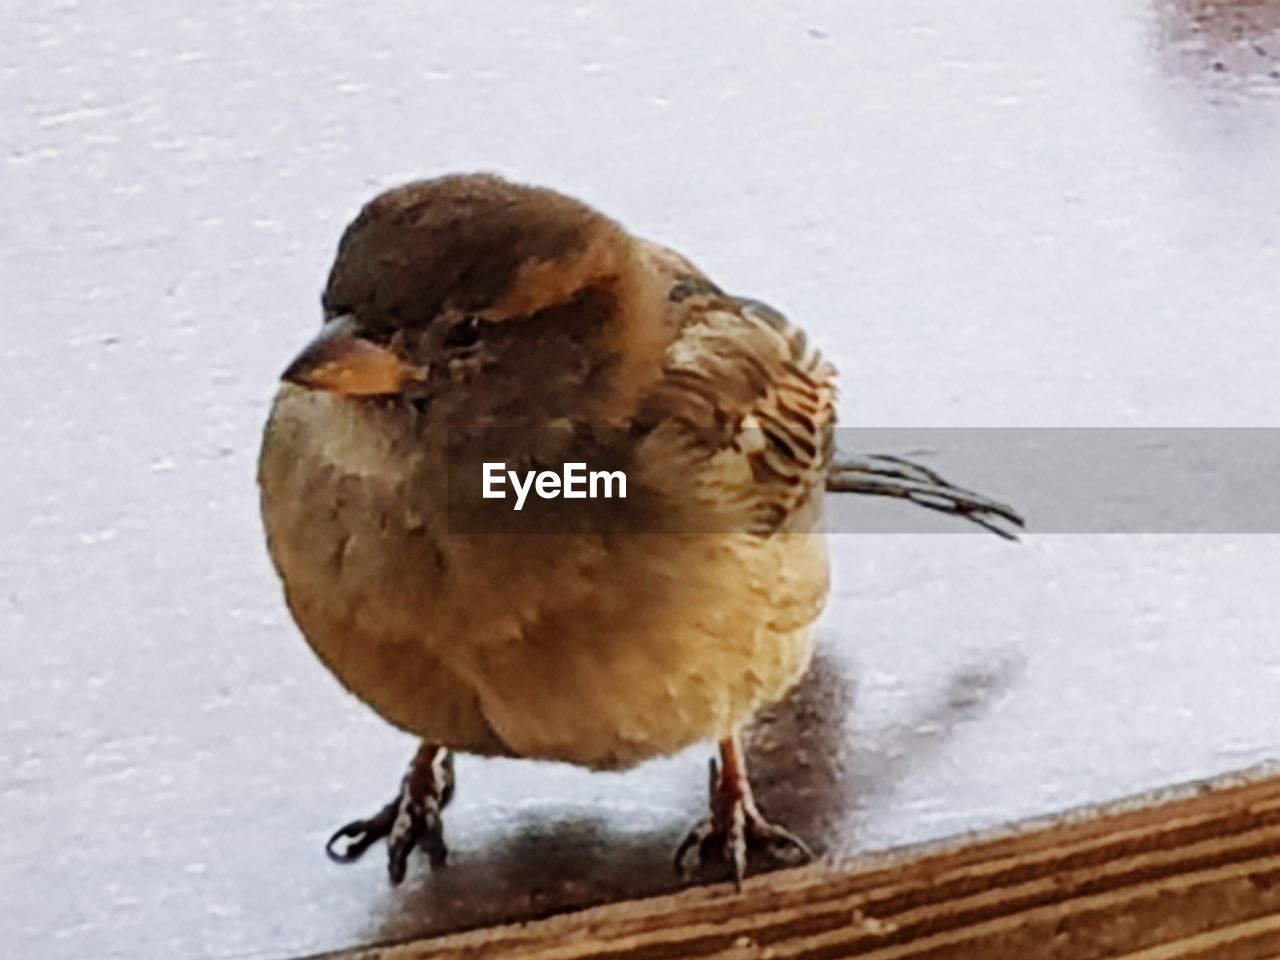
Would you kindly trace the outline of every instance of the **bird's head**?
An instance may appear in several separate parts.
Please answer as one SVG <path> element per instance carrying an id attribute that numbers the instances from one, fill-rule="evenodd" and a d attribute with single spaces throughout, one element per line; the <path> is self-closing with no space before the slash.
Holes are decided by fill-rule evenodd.
<path id="1" fill-rule="evenodd" d="M 595 400 L 606 409 L 619 404 L 660 355 L 662 291 L 646 279 L 634 242 L 620 226 L 584 204 L 553 191 L 514 184 L 492 175 L 460 175 L 409 184 L 384 193 L 369 202 L 344 233 L 323 295 L 324 327 L 285 370 L 284 381 L 357 399 L 399 399 L 451 419 L 520 421 L 528 410 L 543 418 L 582 413 Z"/>

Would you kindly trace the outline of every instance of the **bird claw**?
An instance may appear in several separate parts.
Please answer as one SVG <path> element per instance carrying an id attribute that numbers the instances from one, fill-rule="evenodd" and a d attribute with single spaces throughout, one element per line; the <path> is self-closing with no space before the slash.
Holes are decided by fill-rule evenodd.
<path id="1" fill-rule="evenodd" d="M 814 858 L 812 852 L 799 837 L 782 827 L 769 821 L 760 813 L 749 792 L 726 786 L 716 763 L 711 760 L 712 816 L 693 828 L 677 848 L 674 859 L 677 872 L 685 880 L 710 872 L 723 876 L 727 871 L 739 888 L 750 867 L 757 866 L 767 870 L 806 864 Z"/>
<path id="2" fill-rule="evenodd" d="M 388 850 L 388 871 L 392 885 L 401 884 L 407 872 L 408 859 L 415 847 L 424 850 L 433 869 L 445 866 L 448 850 L 443 837 L 442 811 L 451 798 L 454 784 L 452 757 L 444 748 L 423 748 L 415 759 L 403 781 L 398 796 L 371 818 L 352 821 L 337 830 L 325 845 L 326 853 L 334 862 L 353 863 L 379 840 L 386 838 Z"/>
<path id="3" fill-rule="evenodd" d="M 398 797 L 373 817 L 350 822 L 338 829 L 326 843 L 325 850 L 330 859 L 337 863 L 351 863 L 359 859 L 374 843 L 388 835 L 399 809 L 400 798 Z M 345 846 L 338 846 L 342 840 L 350 840 Z"/>

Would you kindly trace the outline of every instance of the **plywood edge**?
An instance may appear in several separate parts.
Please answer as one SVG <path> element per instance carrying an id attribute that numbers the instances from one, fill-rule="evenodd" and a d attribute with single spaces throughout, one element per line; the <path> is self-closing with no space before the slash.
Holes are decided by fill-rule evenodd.
<path id="1" fill-rule="evenodd" d="M 941 842 L 752 878 L 738 891 L 728 884 L 692 888 L 664 896 L 616 903 L 536 921 L 330 955 L 345 960 L 455 960 L 516 957 L 526 960 L 671 960 L 688 958 L 829 960 L 844 957 L 902 960 L 1127 958 L 1139 960 L 1249 960 L 1280 956 L 1280 767 L 1268 766 Z"/>

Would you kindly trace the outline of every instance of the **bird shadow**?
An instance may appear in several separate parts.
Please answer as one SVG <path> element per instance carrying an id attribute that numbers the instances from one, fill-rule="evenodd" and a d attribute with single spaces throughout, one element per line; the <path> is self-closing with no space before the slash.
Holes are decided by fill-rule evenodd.
<path id="1" fill-rule="evenodd" d="M 383 943 L 545 917 L 564 911 L 673 891 L 683 885 L 672 866 L 673 833 L 662 828 L 620 833 L 616 819 L 600 814 L 551 816 L 529 812 L 511 819 L 507 836 L 487 849 L 467 853 L 466 859 L 435 873 L 420 869 L 405 886 L 390 893 L 371 933 L 375 942 Z"/>
<path id="2" fill-rule="evenodd" d="M 744 736 L 754 789 L 765 814 L 811 841 L 817 854 L 841 855 L 858 850 L 858 820 L 871 799 L 891 794 L 911 769 L 942 749 L 954 728 L 983 714 L 1017 676 L 1017 666 L 1008 662 L 974 665 L 956 672 L 906 721 L 878 731 L 858 732 L 853 726 L 857 687 L 852 665 L 835 650 L 818 653 L 807 676 L 786 701 L 761 713 Z M 434 873 L 419 869 L 403 887 L 389 892 L 368 934 L 381 943 L 538 918 L 573 909 L 671 892 L 685 885 L 671 867 L 674 847 L 692 824 L 674 810 L 669 825 L 620 831 L 625 811 L 603 809 L 601 813 L 517 811 L 502 839 Z M 690 810 L 698 809 L 700 798 L 691 798 Z"/>
<path id="3" fill-rule="evenodd" d="M 943 750 L 957 728 L 983 716 L 1022 674 L 1023 660 L 1006 657 L 966 665 L 947 676 L 941 687 L 933 690 L 903 719 L 877 729 L 856 728 L 857 681 L 852 663 L 839 655 L 836 644 L 821 645 L 807 678 L 783 704 L 762 713 L 747 734 L 748 753 L 752 763 L 753 783 L 762 809 L 810 841 L 816 853 L 843 857 L 862 850 L 859 826 L 866 810 L 879 800 L 893 795 L 901 783 L 916 769 Z"/>

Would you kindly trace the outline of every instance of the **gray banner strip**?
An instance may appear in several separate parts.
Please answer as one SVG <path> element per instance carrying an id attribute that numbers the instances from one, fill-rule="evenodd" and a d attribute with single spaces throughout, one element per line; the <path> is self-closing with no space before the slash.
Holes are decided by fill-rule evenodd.
<path id="1" fill-rule="evenodd" d="M 840 428 L 836 439 L 841 461 L 868 464 L 868 472 L 854 476 L 854 493 L 827 492 L 824 529 L 833 533 L 982 533 L 979 525 L 903 500 L 901 490 L 883 489 L 884 496 L 873 495 L 880 479 L 873 465 L 885 465 L 890 474 L 896 457 L 908 462 L 903 472 L 918 479 L 934 471 L 934 489 L 955 494 L 970 491 L 1012 508 L 1025 519 L 1027 532 L 1102 534 L 1280 534 L 1280 428 Z M 673 527 L 663 499 L 642 488 L 628 461 L 631 439 L 618 437 L 591 446 L 601 457 L 587 469 L 627 470 L 630 485 L 625 503 L 572 499 L 540 500 L 532 493 L 521 512 L 513 512 L 513 501 L 480 499 L 480 459 L 500 458 L 505 449 L 530 447 L 527 433 L 514 445 L 511 436 L 498 431 L 485 437 L 485 456 L 467 458 L 467 467 L 450 458 L 450 530 L 457 533 L 730 532 L 750 528 L 740 520 L 726 520 L 713 505 L 702 514 L 684 514 Z M 538 468 L 561 471 L 558 454 L 538 458 Z M 562 435 L 548 435 L 545 450 L 565 450 Z"/>
<path id="2" fill-rule="evenodd" d="M 841 451 L 898 455 L 941 473 L 948 481 L 1013 506 L 1025 517 L 1028 531 L 1055 533 L 1280 533 L 1280 428 L 1067 428 L 879 429 L 847 428 L 837 434 Z M 833 532 L 972 532 L 973 526 L 904 504 L 880 504 L 875 497 L 831 495 L 827 500 L 827 529 Z"/>

